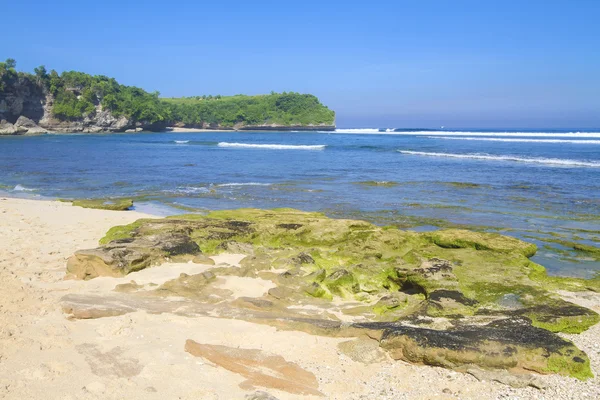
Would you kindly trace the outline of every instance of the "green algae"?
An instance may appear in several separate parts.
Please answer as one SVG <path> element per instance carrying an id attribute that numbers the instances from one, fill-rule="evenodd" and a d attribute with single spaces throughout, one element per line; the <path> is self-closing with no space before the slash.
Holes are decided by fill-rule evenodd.
<path id="1" fill-rule="evenodd" d="M 168 232 L 189 237 L 207 255 L 229 251 L 253 254 L 244 259 L 239 270 L 215 269 L 214 273 L 267 277 L 277 284 L 277 288 L 296 299 L 327 302 L 336 298 L 356 301 L 363 304 L 347 312 L 371 315 L 377 321 L 394 321 L 417 316 L 455 320 L 484 317 L 495 318 L 517 317 L 526 319 L 529 324 L 550 332 L 580 333 L 598 322 L 600 317 L 594 312 L 562 300 L 555 292 L 559 290 L 600 290 L 600 278 L 591 280 L 548 276 L 544 267 L 529 260 L 535 253 L 536 245 L 498 234 L 455 229 L 421 233 L 400 230 L 391 226 L 380 227 L 364 221 L 348 219 L 331 219 L 321 213 L 282 209 L 265 210 L 240 209 L 169 217 L 164 219 L 143 219 L 129 225 L 110 228 L 100 244 L 117 243 L 124 239 L 131 241 Z M 583 379 L 590 375 L 583 352 L 576 361 L 556 355 L 545 367 L 548 371 L 570 375 Z M 135 269 L 150 265 L 153 260 L 145 260 L 143 265 L 131 266 Z M 270 272 L 271 268 L 287 270 L 280 275 Z M 508 306 L 503 300 L 507 297 L 518 299 Z"/>
<path id="2" fill-rule="evenodd" d="M 474 183 L 464 182 L 444 182 L 444 184 L 457 188 L 478 188 L 486 186 L 484 185 Z"/>
<path id="3" fill-rule="evenodd" d="M 301 273 L 293 279 L 305 293 L 317 298 L 331 298 L 336 297 L 359 300 L 372 295 L 383 296 L 400 290 L 430 297 L 438 290 L 459 292 L 464 298 L 447 299 L 427 308 L 426 314 L 433 316 L 457 314 L 472 315 L 480 310 L 497 310 L 502 308 L 497 304 L 502 296 L 513 293 L 523 299 L 524 307 L 530 307 L 543 302 L 559 306 L 550 290 L 586 290 L 600 287 L 599 281 L 571 278 L 549 277 L 544 268 L 527 259 L 535 254 L 536 246 L 517 239 L 497 234 L 452 229 L 423 233 L 404 231 L 389 227 L 382 228 L 363 221 L 327 218 L 324 214 L 301 212 L 291 209 L 258 210 L 252 209 L 215 211 L 205 215 L 191 214 L 166 218 L 167 223 L 160 223 L 155 220 L 141 220 L 126 226 L 112 228 L 102 240 L 102 245 L 114 240 L 159 233 L 163 229 L 180 229 L 187 232 L 205 254 L 216 254 L 226 249 L 223 243 L 246 243 L 252 245 L 256 254 L 263 255 L 271 262 L 280 262 L 284 265 L 297 265 Z M 555 331 L 582 331 L 595 321 L 595 316 L 579 320 L 575 318 L 543 323 L 544 315 L 531 312 L 528 316 L 542 327 Z M 310 256 L 311 263 L 299 263 L 286 255 L 291 252 L 295 254 L 303 252 Z"/>
<path id="4" fill-rule="evenodd" d="M 458 230 L 452 229 L 450 230 L 438 231 L 424 235 L 435 244 L 441 247 L 457 249 L 466 248 L 473 248 L 477 250 L 489 250 L 508 253 L 518 252 L 527 257 L 532 257 L 537 252 L 537 246 L 533 244 L 524 242 L 514 238 L 497 234 L 489 233 L 481 233 L 463 230 Z"/>
<path id="5" fill-rule="evenodd" d="M 72 202 L 73 206 L 77 206 L 85 208 L 97 209 L 119 211 L 125 211 L 130 209 L 133 205 L 133 200 L 129 199 L 84 199 L 82 200 L 75 200 Z"/>
<path id="6" fill-rule="evenodd" d="M 561 355 L 553 354 L 548 358 L 546 372 L 556 373 L 573 377 L 583 381 L 594 377 L 591 368 L 589 358 L 581 352 L 578 356 L 566 355 Z M 568 353 L 568 349 L 564 349 L 561 353 Z"/>
<path id="7" fill-rule="evenodd" d="M 370 187 L 386 187 L 386 188 L 398 186 L 398 182 L 392 181 L 361 181 L 359 182 L 354 182 L 355 184 Z"/>

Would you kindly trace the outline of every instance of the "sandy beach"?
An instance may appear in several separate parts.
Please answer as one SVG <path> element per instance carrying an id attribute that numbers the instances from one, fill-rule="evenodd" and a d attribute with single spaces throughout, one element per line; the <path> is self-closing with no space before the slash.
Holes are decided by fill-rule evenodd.
<path id="1" fill-rule="evenodd" d="M 542 390 L 531 387 L 515 388 L 488 379 L 434 367 L 413 365 L 394 360 L 367 342 L 348 345 L 349 338 L 333 338 L 292 331 L 282 331 L 270 326 L 226 318 L 181 315 L 177 311 L 156 313 L 141 309 L 118 316 L 93 319 L 73 319 L 65 312 L 61 299 L 68 295 L 111 296 L 118 285 L 126 285 L 132 281 L 139 286 L 160 285 L 183 274 L 193 275 L 209 271 L 214 267 L 239 265 L 244 255 L 224 254 L 212 258 L 215 264 L 169 263 L 130 274 L 122 278 L 101 277 L 88 281 L 65 279 L 66 261 L 76 250 L 95 247 L 110 227 L 152 217 L 132 211 L 120 212 L 86 209 L 59 202 L 1 198 L 0 203 L 0 391 L 1 399 L 309 399 L 567 399 L 600 398 L 600 329 L 598 325 L 579 335 L 560 335 L 571 340 L 589 356 L 595 377 L 584 382 L 560 376 L 536 376 L 536 383 Z M 274 285 L 269 280 L 231 276 L 217 280 L 216 287 L 230 298 L 260 298 Z M 562 293 L 570 301 L 600 311 L 600 295 L 591 293 Z M 368 357 L 361 359 L 344 350 L 356 344 L 370 348 Z M 269 379 L 249 366 L 262 363 L 258 370 L 272 368 Z M 237 362 L 228 364 L 222 359 L 235 356 Z M 294 371 L 291 379 L 285 377 L 288 371 Z"/>

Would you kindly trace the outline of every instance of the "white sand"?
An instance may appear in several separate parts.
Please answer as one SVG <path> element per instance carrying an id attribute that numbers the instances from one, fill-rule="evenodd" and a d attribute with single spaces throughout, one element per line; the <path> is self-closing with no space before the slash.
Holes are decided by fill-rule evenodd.
<path id="1" fill-rule="evenodd" d="M 67 320 L 58 303 L 62 295 L 74 293 L 105 293 L 118 284 L 135 280 L 138 284 L 161 283 L 182 273 L 192 274 L 206 270 L 211 266 L 191 264 L 170 264 L 132 274 L 124 278 L 101 278 L 86 282 L 63 280 L 66 260 L 77 249 L 96 247 L 98 241 L 111 226 L 128 223 L 146 215 L 133 212 L 117 212 L 83 209 L 65 203 L 16 199 L 0 199 L 0 399 L 242 399 L 253 392 L 238 387 L 245 378 L 185 353 L 184 346 L 187 338 L 203 343 L 262 350 L 279 355 L 316 375 L 320 391 L 329 399 L 488 399 L 502 398 L 527 399 L 599 398 L 600 388 L 598 378 L 582 383 L 570 378 L 542 377 L 549 387 L 545 392 L 534 389 L 512 389 L 499 383 L 478 381 L 471 376 L 439 368 L 416 366 L 390 360 L 367 365 L 353 361 L 337 349 L 337 344 L 348 339 L 312 336 L 306 333 L 279 331 L 271 327 L 242 321 L 204 317 L 192 318 L 167 314 L 158 315 L 141 312 L 93 320 Z M 600 328 L 596 326 L 581 335 L 573 335 L 569 338 L 587 352 L 597 374 L 600 366 Z M 248 278 L 228 277 L 223 284 L 237 296 L 259 296 L 270 287 L 269 281 L 243 280 Z M 258 388 L 280 399 L 297 399 L 308 398 L 272 389 Z M 600 302 L 597 295 L 588 295 L 580 300 L 598 311 Z M 242 256 L 225 255 L 217 258 L 217 263 L 238 264 Z"/>

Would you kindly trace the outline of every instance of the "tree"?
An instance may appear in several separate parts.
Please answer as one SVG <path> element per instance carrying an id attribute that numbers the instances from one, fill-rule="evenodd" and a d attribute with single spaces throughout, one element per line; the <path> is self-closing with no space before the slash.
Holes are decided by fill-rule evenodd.
<path id="1" fill-rule="evenodd" d="M 5 62 L 7 70 L 8 69 L 16 69 L 16 61 L 14 59 L 10 58 L 7 58 Z"/>
<path id="2" fill-rule="evenodd" d="M 38 84 L 44 84 L 48 81 L 48 76 L 47 71 L 44 65 L 40 66 L 34 69 Z"/>

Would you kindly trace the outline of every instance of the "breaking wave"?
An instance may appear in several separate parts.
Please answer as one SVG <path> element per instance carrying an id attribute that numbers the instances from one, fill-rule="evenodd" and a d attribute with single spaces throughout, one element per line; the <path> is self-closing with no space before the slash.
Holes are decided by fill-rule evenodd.
<path id="1" fill-rule="evenodd" d="M 174 143 L 179 144 L 185 144 L 189 143 L 189 140 L 175 140 Z"/>
<path id="2" fill-rule="evenodd" d="M 351 129 L 337 129 L 336 128 L 335 133 L 351 133 L 355 134 L 366 133 L 382 133 L 379 129 L 375 128 L 353 128 Z"/>
<path id="3" fill-rule="evenodd" d="M 508 142 L 523 142 L 546 143 L 563 143 L 586 144 L 600 144 L 600 140 L 588 140 L 582 139 L 578 140 L 560 139 L 538 139 L 516 138 L 494 138 L 472 137 L 459 137 L 437 136 L 428 136 L 428 138 L 436 139 L 455 140 L 480 141 Z"/>
<path id="4" fill-rule="evenodd" d="M 408 155 L 414 155 L 436 157 L 442 157 L 466 159 L 486 160 L 495 161 L 509 161 L 540 164 L 565 166 L 570 167 L 591 167 L 600 168 L 600 162 L 590 162 L 566 159 L 542 158 L 532 158 L 512 156 L 497 156 L 482 154 L 458 154 L 450 153 L 428 152 L 411 151 L 403 150 L 398 150 L 400 153 Z"/>
<path id="5" fill-rule="evenodd" d="M 37 189 L 33 189 L 25 187 L 19 184 L 17 184 L 13 189 L 13 191 L 23 191 L 27 192 L 34 191 Z"/>
<path id="6" fill-rule="evenodd" d="M 247 183 L 230 183 L 218 184 L 215 186 L 222 187 L 228 187 L 247 186 L 271 186 L 271 183 L 263 183 L 253 182 L 249 182 Z"/>
<path id="7" fill-rule="evenodd" d="M 260 144 L 238 143 L 221 142 L 217 144 L 219 147 L 232 148 L 248 148 L 261 149 L 284 150 L 321 150 L 325 149 L 326 145 L 293 145 L 271 144 Z"/>
<path id="8" fill-rule="evenodd" d="M 550 138 L 600 138 L 600 132 L 520 132 L 484 131 L 456 131 L 417 129 L 386 129 L 367 128 L 363 129 L 336 129 L 334 133 L 351 134 L 382 134 L 395 135 L 418 136 L 456 136 L 507 137 L 528 137 L 535 138 L 539 137 Z M 324 131 L 322 133 L 332 133 Z"/>

